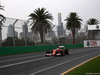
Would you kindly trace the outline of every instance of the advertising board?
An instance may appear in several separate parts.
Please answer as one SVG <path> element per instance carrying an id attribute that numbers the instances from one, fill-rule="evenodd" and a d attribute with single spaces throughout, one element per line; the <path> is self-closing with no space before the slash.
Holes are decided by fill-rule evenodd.
<path id="1" fill-rule="evenodd" d="M 95 47 L 100 46 L 100 40 L 84 40 L 84 47 Z"/>

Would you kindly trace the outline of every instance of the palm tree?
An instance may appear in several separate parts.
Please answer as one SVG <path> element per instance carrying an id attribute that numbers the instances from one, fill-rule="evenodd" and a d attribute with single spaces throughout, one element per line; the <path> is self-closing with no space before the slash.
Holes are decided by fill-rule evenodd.
<path id="1" fill-rule="evenodd" d="M 99 24 L 99 23 L 98 19 L 92 18 L 91 18 L 87 21 L 87 25 L 95 25 Z"/>
<path id="2" fill-rule="evenodd" d="M 48 31 L 51 27 L 52 23 L 49 21 L 54 19 L 53 18 L 53 17 L 51 13 L 50 14 L 48 10 L 47 12 L 45 8 L 37 8 L 39 9 L 35 9 L 35 11 L 28 16 L 30 17 L 29 20 L 32 20 L 32 26 L 31 30 L 35 33 L 38 33 L 39 32 L 41 40 L 41 43 L 44 43 L 44 38 L 43 40 L 44 32 L 47 33 Z"/>
<path id="3" fill-rule="evenodd" d="M 77 13 L 75 12 L 71 12 L 65 20 L 66 22 L 66 29 L 71 30 L 71 31 L 73 35 L 73 44 L 75 41 L 75 31 L 80 29 L 81 27 L 81 23 L 82 19 L 80 18 L 79 17 Z"/>
<path id="4" fill-rule="evenodd" d="M 98 19 L 95 19 L 95 18 L 91 18 L 86 22 L 86 26 L 88 28 L 88 25 L 98 25 L 99 23 Z M 97 34 L 97 31 L 95 30 L 94 31 L 89 31 L 88 34 L 90 34 L 91 33 L 92 35 L 91 36 L 93 36 L 93 39 L 94 39 L 94 37 Z M 93 35 L 94 34 L 94 35 Z M 89 36 L 89 35 L 88 35 Z M 92 38 L 92 37 L 91 38 Z"/>
<path id="5" fill-rule="evenodd" d="M 4 21 L 5 23 L 6 18 L 1 14 L 0 15 L 0 47 L 2 47 L 2 28 Z M 0 10 L 4 10 L 4 8 L 0 3 Z"/>

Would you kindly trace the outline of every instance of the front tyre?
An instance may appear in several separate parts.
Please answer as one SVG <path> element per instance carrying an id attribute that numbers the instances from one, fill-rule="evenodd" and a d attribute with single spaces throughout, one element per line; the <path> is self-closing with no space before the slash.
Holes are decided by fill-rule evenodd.
<path id="1" fill-rule="evenodd" d="M 50 51 L 46 51 L 46 56 L 48 56 L 46 57 L 51 56 L 51 52 Z"/>
<path id="2" fill-rule="evenodd" d="M 50 51 L 46 51 L 46 54 L 50 54 L 51 52 Z"/>

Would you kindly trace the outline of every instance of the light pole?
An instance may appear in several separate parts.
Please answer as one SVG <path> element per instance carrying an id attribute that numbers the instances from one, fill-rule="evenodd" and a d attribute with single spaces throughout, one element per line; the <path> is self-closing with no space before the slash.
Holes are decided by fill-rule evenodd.
<path id="1" fill-rule="evenodd" d="M 13 44 L 15 48 L 15 24 L 18 20 L 17 18 L 16 20 L 13 24 Z"/>

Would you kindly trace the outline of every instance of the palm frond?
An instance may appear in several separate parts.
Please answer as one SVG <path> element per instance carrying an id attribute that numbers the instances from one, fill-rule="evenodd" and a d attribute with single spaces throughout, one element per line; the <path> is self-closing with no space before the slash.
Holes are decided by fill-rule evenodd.
<path id="1" fill-rule="evenodd" d="M 68 30 L 72 30 L 73 28 L 80 29 L 81 27 L 82 22 L 81 24 L 82 19 L 80 18 L 79 17 L 77 13 L 75 12 L 71 12 L 65 20 L 66 22 L 66 27 Z"/>
<path id="2" fill-rule="evenodd" d="M 53 20 L 53 18 L 51 14 L 51 12 L 50 14 L 48 10 L 47 12 L 45 8 L 37 8 L 39 9 L 35 9 L 35 11 L 32 11 L 34 12 L 29 15 L 30 18 L 28 19 L 33 21 L 31 25 L 33 25 L 31 29 L 34 29 L 34 26 L 36 26 L 39 32 L 39 28 L 41 31 L 41 27 L 42 29 L 45 25 L 49 24 L 48 25 L 52 25 L 52 23 L 48 20 Z M 49 26 L 45 28 L 49 29 L 48 28 Z"/>
<path id="3" fill-rule="evenodd" d="M 90 18 L 87 22 L 86 24 L 89 25 L 95 25 L 99 24 L 99 23 L 98 19 L 92 18 Z"/>
<path id="4" fill-rule="evenodd" d="M 4 10 L 4 6 L 1 5 L 1 2 L 0 4 L 0 10 Z"/>
<path id="5" fill-rule="evenodd" d="M 6 18 L 1 14 L 0 15 L 0 26 L 1 26 L 5 25 L 2 23 L 5 23 Z"/>

